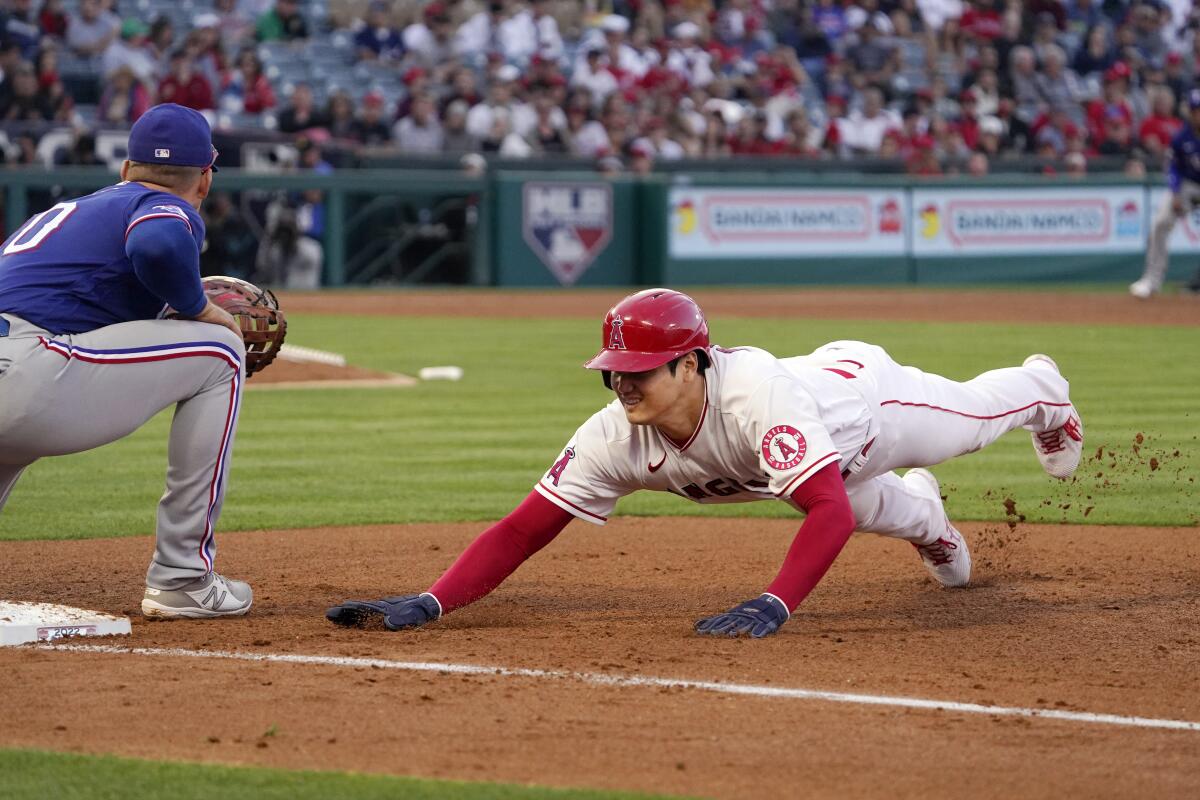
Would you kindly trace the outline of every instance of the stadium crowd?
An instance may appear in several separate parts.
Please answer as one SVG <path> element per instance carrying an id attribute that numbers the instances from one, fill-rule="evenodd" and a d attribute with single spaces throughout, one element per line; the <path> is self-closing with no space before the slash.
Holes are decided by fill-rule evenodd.
<path id="1" fill-rule="evenodd" d="M 1078 174 L 1095 155 L 1121 159 L 1132 173 L 1154 166 L 1181 122 L 1180 100 L 1198 78 L 1200 11 L 1186 0 L 919 0 L 504 0 L 0 0 L 0 128 L 7 136 L 2 148 L 11 164 L 37 160 L 39 132 L 51 125 L 76 129 L 75 144 L 57 158 L 68 163 L 91 163 L 89 130 L 128 126 L 154 102 L 175 102 L 210 113 L 217 128 L 256 128 L 343 147 L 389 149 L 405 154 L 490 153 L 513 158 L 555 154 L 622 162 L 641 172 L 661 160 L 757 155 L 809 159 L 891 158 L 914 174 L 937 174 L 950 167 L 981 175 L 998 159 L 1021 155 L 1053 159 Z"/>

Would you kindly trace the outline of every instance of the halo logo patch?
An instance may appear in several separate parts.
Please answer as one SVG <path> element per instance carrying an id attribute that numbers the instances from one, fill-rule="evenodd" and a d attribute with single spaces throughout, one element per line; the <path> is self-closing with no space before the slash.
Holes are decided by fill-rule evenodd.
<path id="1" fill-rule="evenodd" d="M 788 425 L 780 425 L 772 428 L 764 435 L 761 446 L 764 458 L 771 467 L 777 470 L 788 470 L 799 464 L 803 459 L 807 450 L 807 446 L 804 436 L 796 429 Z"/>

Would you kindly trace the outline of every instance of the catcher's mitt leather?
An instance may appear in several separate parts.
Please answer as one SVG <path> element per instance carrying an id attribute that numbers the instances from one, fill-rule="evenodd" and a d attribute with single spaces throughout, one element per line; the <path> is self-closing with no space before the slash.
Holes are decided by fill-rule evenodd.
<path id="1" fill-rule="evenodd" d="M 210 276 L 202 279 L 203 288 L 209 300 L 229 313 L 236 319 L 241 329 L 246 349 L 245 364 L 245 374 L 249 377 L 267 367 L 275 358 L 284 342 L 287 329 L 286 318 L 271 290 L 263 290 L 251 283 L 236 278 L 224 276 Z"/>

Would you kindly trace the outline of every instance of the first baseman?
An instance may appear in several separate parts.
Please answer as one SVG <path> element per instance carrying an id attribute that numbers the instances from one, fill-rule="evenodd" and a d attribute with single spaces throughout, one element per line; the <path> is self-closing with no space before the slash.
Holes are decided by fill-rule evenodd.
<path id="1" fill-rule="evenodd" d="M 249 585 L 216 574 L 214 533 L 223 502 L 242 392 L 244 348 L 239 326 L 227 312 L 210 302 L 202 289 L 198 258 L 205 231 L 198 209 L 211 188 L 216 156 L 208 123 L 197 111 L 166 103 L 150 109 L 132 126 L 120 183 L 55 206 L 30 218 L 0 247 L 0 509 L 25 468 L 38 458 L 87 450 L 127 436 L 167 406 L 175 406 L 169 442 L 166 488 L 158 507 L 155 553 L 147 573 L 141 611 L 150 617 L 213 617 L 245 614 L 253 600 Z M 169 306 L 188 319 L 161 319 Z"/>
<path id="2" fill-rule="evenodd" d="M 1156 213 L 1150 233 L 1143 275 L 1129 287 L 1130 294 L 1139 299 L 1148 299 L 1162 290 L 1168 270 L 1168 239 L 1178 220 L 1194 210 L 1200 208 L 1200 87 L 1188 92 L 1188 119 L 1170 143 L 1167 171 L 1169 193 Z"/>
<path id="3" fill-rule="evenodd" d="M 327 610 L 327 618 L 340 625 L 362 625 L 378 616 L 392 630 L 426 624 L 487 594 L 576 518 L 603 526 L 619 498 L 641 489 L 667 491 L 703 504 L 780 499 L 806 515 L 780 570 L 760 596 L 696 624 L 699 634 L 765 636 L 777 630 L 822 578 L 855 529 L 911 541 L 934 579 L 945 587 L 967 586 L 972 568 L 967 542 L 946 516 L 937 480 L 925 467 L 981 449 L 1018 426 L 1031 431 L 1035 452 L 1046 472 L 1062 480 L 1071 477 L 1081 458 L 1084 431 L 1064 378 L 1048 355 L 1030 355 L 1022 366 L 991 370 L 963 384 L 896 363 L 881 347 L 854 341 L 832 342 L 805 356 L 780 359 L 759 348 L 711 346 L 705 317 L 691 297 L 668 289 L 651 289 L 624 298 L 604 317 L 602 349 L 585 366 L 600 371 L 617 398 L 583 424 L 519 508 L 480 535 L 426 593 L 368 602 L 351 600 Z"/>

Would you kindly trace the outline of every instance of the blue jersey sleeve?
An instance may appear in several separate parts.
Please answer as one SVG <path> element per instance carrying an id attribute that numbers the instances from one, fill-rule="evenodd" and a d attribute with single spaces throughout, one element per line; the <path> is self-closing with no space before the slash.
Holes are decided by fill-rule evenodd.
<path id="1" fill-rule="evenodd" d="M 135 211 L 126 229 L 126 254 L 132 263 L 136 277 L 151 292 L 184 316 L 193 316 L 203 309 L 207 301 L 200 281 L 199 256 L 196 227 L 189 215 L 177 204 L 144 204 Z"/>

